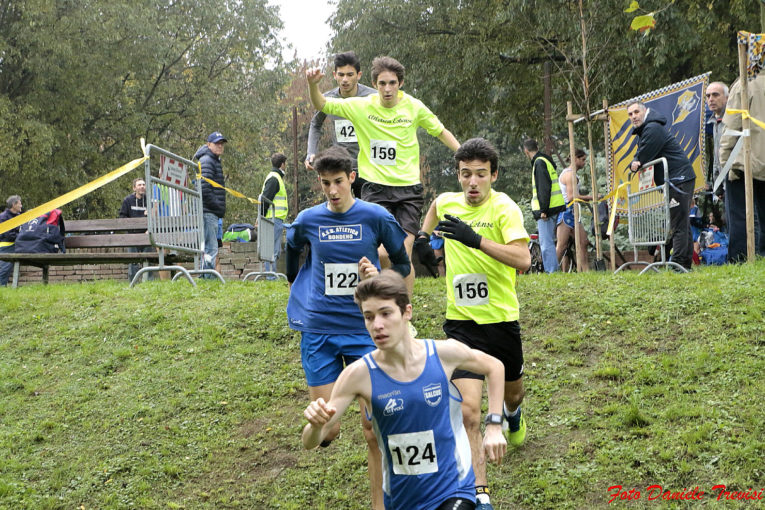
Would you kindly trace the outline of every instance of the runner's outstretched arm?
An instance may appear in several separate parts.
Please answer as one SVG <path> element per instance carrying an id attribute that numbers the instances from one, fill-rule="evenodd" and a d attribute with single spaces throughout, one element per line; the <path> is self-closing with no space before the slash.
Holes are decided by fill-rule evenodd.
<path id="1" fill-rule="evenodd" d="M 365 362 L 360 359 L 347 367 L 339 376 L 332 391 L 329 401 L 327 403 L 321 398 L 311 402 L 304 411 L 303 415 L 308 420 L 308 424 L 304 427 L 301 438 L 305 449 L 315 449 L 324 439 L 327 433 L 340 418 L 350 405 L 358 396 L 365 394 L 367 399 L 371 389 L 371 384 Z"/>
<path id="2" fill-rule="evenodd" d="M 318 85 L 324 75 L 319 68 L 314 68 L 306 71 L 306 77 L 308 82 L 310 99 L 312 104 L 316 110 L 321 111 L 326 103 L 326 99 L 319 90 Z"/>
<path id="3" fill-rule="evenodd" d="M 501 415 L 503 406 L 505 382 L 505 374 L 504 365 L 494 357 L 483 352 L 468 347 L 464 344 L 454 339 L 450 339 L 446 341 L 437 343 L 438 354 L 449 374 L 455 369 L 465 370 L 486 376 L 488 388 L 488 413 Z M 506 450 L 506 441 L 502 433 L 501 424 L 486 426 L 483 444 L 484 450 L 483 454 L 488 455 L 490 461 L 500 464 Z"/>
<path id="4" fill-rule="evenodd" d="M 438 136 L 438 139 L 445 145 L 451 149 L 456 152 L 460 145 L 460 144 L 456 138 L 449 130 L 445 128 Z"/>

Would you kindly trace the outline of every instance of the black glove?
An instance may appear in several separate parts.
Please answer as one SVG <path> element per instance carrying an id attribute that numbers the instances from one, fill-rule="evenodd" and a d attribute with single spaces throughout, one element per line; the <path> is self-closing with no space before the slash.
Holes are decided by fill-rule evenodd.
<path id="1" fill-rule="evenodd" d="M 420 262 L 429 269 L 433 268 L 437 268 L 439 260 L 436 257 L 434 251 L 430 245 L 428 237 L 422 236 L 418 236 L 414 243 L 414 250 Z"/>
<path id="2" fill-rule="evenodd" d="M 444 237 L 458 241 L 471 248 L 479 249 L 482 237 L 478 234 L 467 224 L 458 218 L 447 214 L 444 219 L 437 225 L 436 230 L 441 231 Z"/>

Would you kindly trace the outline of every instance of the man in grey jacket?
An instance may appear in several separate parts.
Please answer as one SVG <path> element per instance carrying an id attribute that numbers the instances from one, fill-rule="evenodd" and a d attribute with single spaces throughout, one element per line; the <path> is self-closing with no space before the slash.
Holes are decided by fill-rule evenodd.
<path id="1" fill-rule="evenodd" d="M 322 133 L 324 121 L 328 116 L 332 127 L 330 131 L 333 145 L 339 145 L 347 149 L 353 159 L 353 169 L 357 174 L 356 179 L 352 187 L 354 194 L 358 199 L 361 195 L 361 187 L 365 181 L 358 176 L 358 164 L 357 160 L 359 149 L 354 126 L 349 120 L 317 111 L 311 120 L 308 139 L 308 147 L 305 165 L 308 170 L 313 170 L 313 162 Z M 360 61 L 354 51 L 337 54 L 334 59 L 334 67 L 333 76 L 339 86 L 324 93 L 325 97 L 345 98 L 350 97 L 363 97 L 377 93 L 376 89 L 358 83 L 362 75 Z"/>
<path id="2" fill-rule="evenodd" d="M 747 242 L 744 170 L 744 151 L 740 150 L 727 177 L 725 189 L 725 208 L 729 237 L 728 262 L 744 262 L 747 257 Z M 765 129 L 755 122 L 750 122 L 751 146 L 750 160 L 752 176 L 752 187 L 755 222 L 755 253 L 765 257 Z M 765 72 L 761 72 L 758 76 L 747 83 L 748 98 L 742 103 L 740 91 L 741 85 L 738 80 L 731 86 L 727 108 L 735 110 L 747 110 L 753 119 L 765 120 Z M 730 158 L 738 136 L 729 134 L 728 130 L 740 131 L 742 127 L 742 119 L 741 114 L 726 113 L 722 119 L 726 129 L 720 141 L 720 162 L 723 167 Z"/>

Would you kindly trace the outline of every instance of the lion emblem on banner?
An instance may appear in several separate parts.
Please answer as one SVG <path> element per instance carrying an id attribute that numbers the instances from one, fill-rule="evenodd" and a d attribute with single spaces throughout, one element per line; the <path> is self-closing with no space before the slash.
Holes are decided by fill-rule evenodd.
<path id="1" fill-rule="evenodd" d="M 694 90 L 687 90 L 678 96 L 677 103 L 673 111 L 673 125 L 683 122 L 696 108 L 699 102 L 699 98 Z"/>

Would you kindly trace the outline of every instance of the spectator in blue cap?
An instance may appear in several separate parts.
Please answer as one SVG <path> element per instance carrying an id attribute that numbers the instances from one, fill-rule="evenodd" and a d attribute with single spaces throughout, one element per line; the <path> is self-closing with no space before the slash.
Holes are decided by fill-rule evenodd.
<path id="1" fill-rule="evenodd" d="M 225 179 L 220 158 L 224 151 L 224 144 L 228 141 L 221 133 L 216 131 L 207 136 L 207 143 L 198 149 L 194 157 L 200 161 L 202 176 L 222 186 L 216 187 L 206 180 L 202 180 L 202 193 L 205 247 L 204 265 L 203 269 L 214 269 L 218 250 L 217 237 L 219 219 L 224 217 L 226 209 L 226 202 Z M 206 274 L 202 277 L 213 278 Z"/>

